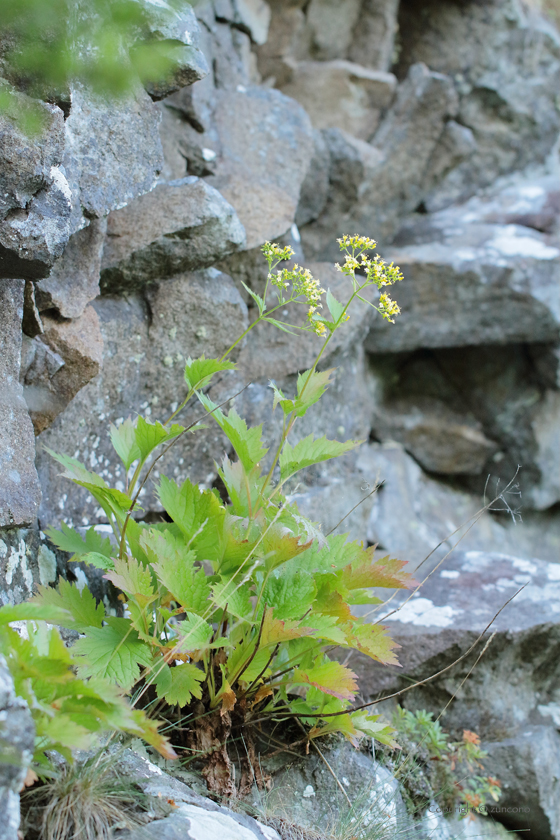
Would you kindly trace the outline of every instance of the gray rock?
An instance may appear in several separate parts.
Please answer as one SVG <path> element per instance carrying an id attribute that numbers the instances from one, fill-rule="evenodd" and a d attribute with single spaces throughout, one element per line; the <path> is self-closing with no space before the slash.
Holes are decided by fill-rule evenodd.
<path id="1" fill-rule="evenodd" d="M 334 0 L 311 0 L 305 9 L 309 56 L 322 61 L 328 61 L 336 59 L 344 59 L 353 39 L 353 31 L 361 16 L 361 0 L 350 0 L 342 5 Z"/>
<path id="2" fill-rule="evenodd" d="M 363 445 L 357 452 L 357 470 L 349 476 L 355 486 L 352 496 L 357 501 L 361 498 L 358 487 L 366 491 L 382 480 L 384 485 L 373 497 L 366 529 L 368 542 L 378 545 L 381 550 L 408 562 L 415 568 L 426 558 L 430 557 L 430 568 L 458 545 L 465 550 L 507 551 L 529 561 L 535 556 L 554 563 L 560 552 L 560 521 L 554 511 L 541 513 L 524 510 L 520 518 L 518 488 L 514 486 L 507 490 L 504 482 L 497 487 L 492 483 L 485 497 L 456 488 L 427 476 L 399 444 L 389 443 Z M 486 509 L 495 495 L 497 500 L 491 505 L 491 510 L 502 511 L 497 516 Z M 364 538 L 364 530 L 357 537 Z M 348 483 L 344 492 L 350 492 Z"/>
<path id="3" fill-rule="evenodd" d="M 465 5 L 450 3 L 443 6 L 436 0 L 421 4 L 401 4 L 399 16 L 401 51 L 397 75 L 403 77 L 411 65 L 421 60 L 433 70 L 452 76 L 460 98 L 459 124 L 472 129 L 478 152 L 460 164 L 441 181 L 441 203 L 447 203 L 472 194 L 480 187 L 490 184 L 497 176 L 544 161 L 554 146 L 560 129 L 560 115 L 555 104 L 560 81 L 560 37 L 557 30 L 535 10 L 515 0 L 495 0 L 484 4 L 470 3 Z M 431 210 L 440 204 L 435 191 L 431 199 Z"/>
<path id="4" fill-rule="evenodd" d="M 215 175 L 208 179 L 235 209 L 247 233 L 247 248 L 252 248 L 285 233 L 294 221 L 301 185 L 305 177 L 313 152 L 313 135 L 309 118 L 301 106 L 278 91 L 253 88 L 234 91 L 216 91 L 215 123 L 221 146 Z"/>
<path id="5" fill-rule="evenodd" d="M 79 318 L 63 321 L 44 315 L 42 319 L 44 328 L 43 335 L 32 340 L 25 339 L 20 378 L 24 387 L 24 395 L 36 433 L 44 431 L 82 388 L 99 373 L 102 363 L 103 343 L 97 315 L 92 306 L 88 306 Z"/>
<path id="6" fill-rule="evenodd" d="M 314 259 L 336 259 L 337 246 L 335 240 L 346 233 L 358 232 L 382 242 L 390 241 L 402 222 L 403 215 L 410 213 L 422 201 L 426 169 L 447 120 L 456 114 L 457 98 L 451 80 L 441 74 L 432 72 L 424 64 L 416 64 L 411 69 L 405 81 L 399 86 L 394 103 L 383 119 L 371 142 L 360 147 L 357 141 L 344 136 L 345 143 L 332 132 L 328 132 L 328 140 L 331 151 L 330 192 L 326 208 L 320 218 L 302 230 L 302 240 L 306 253 Z"/>
<path id="7" fill-rule="evenodd" d="M 529 832 L 543 838 L 558 838 L 560 834 L 560 780 L 558 774 L 560 767 L 560 735 L 549 726 L 532 725 L 526 727 L 514 737 L 495 743 L 483 744 L 489 755 L 485 762 L 502 783 L 502 795 L 496 806 L 489 807 L 489 812 L 500 820 L 510 831 Z"/>
<path id="8" fill-rule="evenodd" d="M 326 205 L 329 189 L 330 154 L 328 145 L 322 132 L 315 130 L 313 134 L 314 142 L 314 151 L 304 180 L 301 187 L 298 205 L 295 217 L 295 223 L 299 228 L 318 218 Z"/>
<path id="9" fill-rule="evenodd" d="M 354 63 L 340 59 L 332 61 L 304 61 L 294 66 L 289 82 L 280 88 L 285 94 L 297 100 L 307 111 L 315 129 L 340 128 L 361 139 L 369 139 L 378 127 L 381 113 L 392 101 L 397 83 L 396 78 L 390 73 L 370 69 Z"/>
<path id="10" fill-rule="evenodd" d="M 373 428 L 375 437 L 381 440 L 395 440 L 403 444 L 407 451 L 428 471 L 448 475 L 458 474 L 479 475 L 483 470 L 487 461 L 498 449 L 498 445 L 485 436 L 480 423 L 471 415 L 459 414 L 448 407 L 443 401 L 428 397 L 418 397 L 413 400 L 382 401 L 376 407 Z"/>
<path id="11" fill-rule="evenodd" d="M 148 283 L 182 272 L 207 267 L 242 247 L 245 243 L 244 230 L 235 211 L 219 192 L 199 178 L 190 176 L 180 180 L 158 185 L 153 191 L 124 208 L 113 212 L 108 218 L 107 237 L 102 260 L 101 287 L 107 294 L 140 288 Z"/>
<path id="12" fill-rule="evenodd" d="M 393 329 L 375 320 L 366 345 L 373 352 L 391 352 L 423 347 L 453 347 L 477 344 L 502 344 L 525 341 L 554 341 L 558 339 L 560 323 L 560 241 L 520 223 L 520 214 L 514 213 L 516 191 L 518 207 L 525 205 L 523 192 L 531 189 L 531 180 L 505 189 L 507 200 L 474 198 L 464 204 L 424 217 L 404 228 L 396 242 L 403 243 L 386 254 L 401 267 L 406 278 L 394 293 L 403 311 Z M 543 204 L 547 191 L 538 181 L 533 185 Z M 504 221 L 509 217 L 519 219 L 516 223 Z"/>
<path id="13" fill-rule="evenodd" d="M 386 606 L 376 608 L 372 619 L 386 623 L 392 636 L 403 648 L 398 654 L 401 667 L 379 667 L 359 655 L 352 661 L 360 676 L 362 690 L 370 697 L 378 692 L 397 691 L 411 680 L 427 678 L 454 661 L 469 648 L 508 600 L 517 595 L 497 617 L 492 626 L 495 636 L 467 682 L 462 682 L 475 661 L 476 653 L 438 679 L 403 695 L 402 701 L 408 708 L 422 708 L 439 713 L 451 695 L 457 692 L 457 701 L 446 709 L 445 727 L 454 734 L 466 728 L 477 732 L 484 741 L 500 741 L 523 732 L 528 724 L 551 725 L 544 708 L 554 708 L 559 696 L 558 665 L 555 653 L 560 637 L 560 606 L 557 599 L 560 588 L 560 564 L 535 560 L 529 561 L 495 552 L 455 551 L 448 556 L 443 566 L 427 578 L 418 593 L 397 593 Z M 505 683 L 510 687 L 507 692 L 498 687 Z M 371 612 L 371 608 L 358 608 L 362 613 Z M 423 579 L 419 570 L 415 577 Z"/>
<path id="14" fill-rule="evenodd" d="M 140 87 L 124 100 L 110 102 L 77 85 L 72 89 L 72 107 L 65 125 L 66 141 L 63 163 L 72 193 L 72 215 L 70 223 L 70 234 L 86 226 L 88 220 L 105 216 L 112 210 L 123 206 L 136 197 L 150 191 L 155 186 L 163 164 L 159 133 L 160 111 Z"/>
<path id="15" fill-rule="evenodd" d="M 101 297 L 95 303 L 105 348 L 101 372 L 83 388 L 49 428 L 39 436 L 39 441 L 55 451 L 75 456 L 114 486 L 124 486 L 124 472 L 112 448 L 108 433 L 110 423 L 139 413 L 163 421 L 175 410 L 186 395 L 183 373 L 186 356 L 220 357 L 230 345 L 232 335 L 239 336 L 248 324 L 246 307 L 230 279 L 211 269 L 194 274 L 178 275 L 150 293 L 150 310 L 142 297 L 132 295 L 126 298 Z M 62 519 L 80 526 L 105 521 L 103 513 L 85 492 L 59 477 L 60 468 L 41 447 L 37 462 L 44 493 L 40 517 L 43 526 L 56 524 Z M 162 466 L 162 472 L 181 482 L 188 476 L 194 481 L 210 486 L 216 475 L 214 461 L 221 459 L 226 448 L 225 439 L 211 424 L 207 429 L 181 439 Z M 151 481 L 139 497 L 146 512 L 162 510 Z M 238 390 L 227 375 L 209 394 L 217 402 Z M 202 416 L 201 409 L 195 403 L 177 419 L 184 424 Z M 156 468 L 152 477 L 156 482 L 160 473 Z"/>
<path id="16" fill-rule="evenodd" d="M 60 255 L 68 236 L 68 218 L 69 212 L 67 181 L 59 168 L 62 160 L 64 145 L 64 115 L 58 107 L 35 101 L 21 93 L 14 93 L 16 98 L 0 118 L 0 277 L 26 277 L 34 279 L 46 276 L 55 258 Z M 32 107 L 38 109 L 38 116 L 42 123 L 38 133 L 32 137 L 21 128 L 21 117 Z"/>
<path id="17" fill-rule="evenodd" d="M 167 79 L 145 82 L 146 90 L 152 98 L 158 100 L 205 77 L 209 71 L 208 63 L 203 53 L 199 48 L 200 36 L 199 27 L 191 5 L 185 1 L 172 6 L 160 0 L 156 3 L 151 0 L 139 0 L 146 14 L 147 31 L 142 32 L 142 42 L 154 40 L 168 44 L 173 50 L 173 66 Z"/>
<path id="18" fill-rule="evenodd" d="M 79 318 L 88 304 L 98 296 L 102 253 L 106 229 L 106 219 L 91 220 L 89 225 L 71 236 L 62 256 L 55 263 L 49 276 L 37 282 L 35 295 L 39 310 L 56 309 L 63 318 Z"/>
<path id="19" fill-rule="evenodd" d="M 27 769 L 31 761 L 34 747 L 35 729 L 28 707 L 24 700 L 16 696 L 13 681 L 4 658 L 0 653 L 0 751 L 2 758 L 0 765 L 0 812 L 2 816 L 0 827 L 0 840 L 18 840 L 20 820 L 19 793 L 26 775 Z"/>
<path id="20" fill-rule="evenodd" d="M 228 840 L 279 840 L 278 834 L 247 815 L 223 807 L 195 792 L 184 783 L 165 772 L 159 767 L 131 750 L 127 750 L 115 757 L 120 774 L 130 778 L 161 810 L 161 804 L 173 801 L 172 814 L 168 817 L 154 821 L 141 828 L 120 832 L 118 836 L 124 840 L 203 840 L 213 840 L 218 837 Z M 168 768 L 172 773 L 177 768 L 173 767 Z"/>
<path id="21" fill-rule="evenodd" d="M 271 16 L 270 5 L 264 0 L 215 0 L 214 4 L 215 14 L 218 19 L 226 21 L 247 31 L 254 43 L 258 45 L 266 44 Z"/>
<path id="22" fill-rule="evenodd" d="M 389 771 L 366 754 L 345 743 L 329 749 L 326 744 L 319 746 L 332 771 L 318 754 L 311 749 L 309 756 L 298 760 L 281 756 L 264 763 L 265 769 L 273 771 L 273 787 L 267 797 L 267 809 L 292 824 L 321 831 L 341 832 L 345 826 L 360 828 L 380 836 L 414 835 L 413 824 L 406 811 L 398 784 Z M 347 791 L 348 796 L 353 803 L 354 823 L 349 824 L 348 805 L 332 773 Z"/>
<path id="23" fill-rule="evenodd" d="M 0 530 L 0 605 L 20 603 L 33 596 L 38 583 L 46 586 L 57 580 L 57 557 L 45 542 L 44 537 L 36 529 L 21 529 Z"/>
<path id="24" fill-rule="evenodd" d="M 361 64 L 381 70 L 389 70 L 394 63 L 395 55 L 395 39 L 398 29 L 397 15 L 399 6 L 398 0 L 363 0 L 359 17 L 353 33 L 353 37 L 348 50 L 348 58 Z"/>
<path id="25" fill-rule="evenodd" d="M 0 404 L 0 527 L 10 527 L 29 524 L 35 519 L 41 494 L 34 463 L 35 447 L 32 428 L 19 381 L 22 338 L 22 324 L 25 282 L 21 280 L 0 280 L 0 378 L 2 397 Z"/>

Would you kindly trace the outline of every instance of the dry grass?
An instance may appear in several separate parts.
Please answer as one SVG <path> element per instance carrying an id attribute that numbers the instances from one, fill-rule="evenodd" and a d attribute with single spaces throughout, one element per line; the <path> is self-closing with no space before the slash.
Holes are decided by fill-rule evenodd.
<path id="1" fill-rule="evenodd" d="M 32 824 L 28 827 L 39 832 L 40 840 L 110 840 L 114 827 L 131 828 L 142 823 L 138 816 L 145 802 L 145 795 L 129 781 L 120 777 L 114 770 L 114 758 L 93 758 L 81 763 L 62 766 L 49 781 L 25 794 L 24 807 Z"/>

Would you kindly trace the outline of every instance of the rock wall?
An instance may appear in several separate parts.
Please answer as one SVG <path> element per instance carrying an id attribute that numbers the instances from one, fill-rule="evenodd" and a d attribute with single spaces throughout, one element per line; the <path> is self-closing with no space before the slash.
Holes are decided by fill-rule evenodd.
<path id="1" fill-rule="evenodd" d="M 396 293 L 403 312 L 395 326 L 358 312 L 326 363 L 339 365 L 336 382 L 323 407 L 298 429 L 370 440 L 356 455 L 311 473 L 296 490 L 301 507 L 331 528 L 381 479 L 385 485 L 345 519 L 345 528 L 415 563 L 479 512 L 486 498 L 503 496 L 464 538 L 464 547 L 509 550 L 519 556 L 556 560 L 560 554 L 560 217 L 559 143 L 560 38 L 552 23 L 520 0 L 480 4 L 474 0 L 422 3 L 411 0 L 214 1 L 178 13 L 177 30 L 189 42 L 188 59 L 166 89 L 137 89 L 127 100 L 109 104 L 77 85 L 65 110 L 44 102 L 44 133 L 31 139 L 20 131 L 16 111 L 2 117 L 2 202 L 0 220 L 1 371 L 4 395 L 0 407 L 0 529 L 34 528 L 65 521 L 80 525 L 103 523 L 102 512 L 61 478 L 45 447 L 76 456 L 112 480 L 122 480 L 106 434 L 109 422 L 143 411 L 163 420 L 183 398 L 182 362 L 189 355 L 221 353 L 253 315 L 240 279 L 258 290 L 265 276 L 259 248 L 267 238 L 289 242 L 326 285 L 341 283 L 329 264 L 337 255 L 336 237 L 357 230 L 377 239 L 382 255 L 401 264 L 406 278 Z M 240 372 L 215 387 L 212 396 L 221 399 L 252 383 L 236 401 L 252 422 L 264 421 L 272 438 L 278 433 L 270 419 L 270 377 L 291 389 L 295 372 L 313 359 L 315 340 L 254 332 L 239 353 Z M 185 442 L 165 471 L 210 485 L 217 479 L 214 462 L 226 442 L 211 428 L 194 442 Z M 1 558 L 7 577 L 18 564 L 11 532 L 6 530 Z M 37 540 L 29 540 L 29 573 L 38 581 Z M 142 498 L 146 515 L 157 513 L 158 501 L 149 486 Z M 1 598 L 17 597 L 6 585 Z"/>
<path id="2" fill-rule="evenodd" d="M 335 292 L 343 280 L 333 269 L 339 235 L 358 232 L 377 239 L 381 255 L 401 265 L 405 279 L 395 293 L 403 312 L 394 327 L 358 309 L 330 347 L 323 364 L 337 367 L 334 386 L 294 433 L 367 440 L 358 452 L 308 472 L 294 491 L 302 510 L 330 529 L 340 527 L 416 565 L 429 555 L 438 560 L 462 538 L 462 549 L 511 554 L 519 562 L 559 563 L 560 547 L 560 37 L 552 22 L 523 0 L 212 0 L 178 12 L 175 27 L 157 35 L 185 43 L 185 61 L 167 87 L 139 86 L 125 101 L 108 103 L 76 84 L 69 103 L 43 103 L 44 131 L 31 139 L 19 128 L 17 107 L 0 119 L 0 602 L 21 601 L 63 567 L 40 530 L 63 522 L 104 527 L 103 511 L 63 478 L 46 449 L 73 455 L 111 481 L 124 480 L 107 436 L 110 423 L 140 412 L 163 421 L 184 397 L 183 368 L 187 356 L 220 355 L 253 318 L 252 302 L 240 282 L 261 290 L 266 276 L 259 248 L 266 240 L 283 241 Z M 278 436 L 268 380 L 290 392 L 298 371 L 312 363 L 318 345 L 314 337 L 255 330 L 238 352 L 239 371 L 222 379 L 210 392 L 216 402 L 235 396 L 236 408 L 252 423 L 263 422 L 271 442 Z M 194 440 L 183 439 L 161 471 L 211 487 L 226 440 L 211 426 Z M 521 716 L 558 750 L 554 726 L 558 698 L 545 677 L 546 712 L 537 713 L 536 693 Z M 530 781 L 546 835 L 560 836 L 554 798 L 536 769 Z M 505 727 L 509 735 L 491 733 L 498 768 L 509 760 L 519 729 Z M 437 651 L 409 672 L 422 675 L 452 651 L 436 626 Z M 531 630 L 508 655 L 527 664 L 538 633 Z M 140 498 L 146 518 L 161 512 L 151 484 Z M 430 602 L 445 609 L 448 575 Z M 415 612 L 405 630 L 423 625 Z M 471 624 L 457 630 L 468 639 Z M 553 615 L 542 622 L 559 627 Z"/>

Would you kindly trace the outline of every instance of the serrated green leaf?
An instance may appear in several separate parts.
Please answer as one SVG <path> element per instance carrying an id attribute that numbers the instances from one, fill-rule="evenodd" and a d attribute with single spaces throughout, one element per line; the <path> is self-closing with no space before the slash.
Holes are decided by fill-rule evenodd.
<path id="1" fill-rule="evenodd" d="M 248 585 L 240 586 L 240 575 L 234 576 L 222 577 L 212 588 L 212 600 L 217 607 L 224 609 L 227 607 L 228 612 L 240 619 L 247 619 L 252 615 L 253 609 L 250 599 L 250 591 Z"/>
<path id="2" fill-rule="evenodd" d="M 176 625 L 174 629 L 176 630 L 178 638 L 175 644 L 178 651 L 185 652 L 196 650 L 202 650 L 208 647 L 213 631 L 211 625 L 199 616 L 191 613 L 187 613 L 187 618 Z"/>
<path id="3" fill-rule="evenodd" d="M 114 569 L 114 561 L 106 556 L 106 555 L 95 552 L 90 552 L 81 556 L 80 559 L 83 562 L 105 571 L 110 571 Z"/>
<path id="4" fill-rule="evenodd" d="M 186 383 L 190 390 L 200 389 L 208 385 L 213 375 L 219 372 L 236 369 L 236 364 L 229 361 L 219 359 L 207 358 L 204 355 L 194 360 L 189 357 L 187 360 L 184 374 Z"/>
<path id="5" fill-rule="evenodd" d="M 57 453 L 45 446 L 45 451 L 59 463 L 64 469 L 62 476 L 75 481 L 80 484 L 84 483 L 99 488 L 109 489 L 107 483 L 100 477 L 96 474 L 89 471 L 83 464 L 73 457 Z"/>
<path id="6" fill-rule="evenodd" d="M 69 610 L 73 620 L 72 627 L 80 632 L 87 630 L 91 627 L 100 628 L 105 617 L 105 608 L 101 602 L 97 603 L 95 599 L 87 587 L 81 589 L 60 577 L 57 590 L 50 587 L 39 586 L 39 593 L 33 599 L 31 603 L 47 606 L 57 607 L 62 610 Z"/>
<path id="7" fill-rule="evenodd" d="M 167 531 L 159 531 L 152 529 L 142 536 L 142 543 L 150 558 L 152 567 L 159 581 L 165 586 L 176 602 L 186 609 L 198 613 L 202 613 L 207 609 L 210 589 L 203 569 L 195 566 L 196 552 L 187 549 L 184 539 L 175 537 Z"/>
<path id="8" fill-rule="evenodd" d="M 171 686 L 165 693 L 165 699 L 169 705 L 174 705 L 185 706 L 194 697 L 199 700 L 202 696 L 202 690 L 201 683 L 205 681 L 205 676 L 204 672 L 191 663 L 186 663 L 176 666 L 170 669 L 171 675 Z"/>
<path id="9" fill-rule="evenodd" d="M 123 463 L 127 472 L 133 462 L 141 457 L 141 452 L 136 440 L 136 428 L 134 423 L 130 417 L 117 426 L 112 424 L 110 427 L 110 436 L 113 447 Z"/>
<path id="10" fill-rule="evenodd" d="M 273 573 L 269 576 L 261 597 L 261 602 L 274 610 L 274 618 L 285 619 L 301 619 L 308 610 L 315 597 L 316 591 L 315 583 L 311 575 L 302 571 L 291 572 L 282 570 L 277 578 Z"/>
<path id="11" fill-rule="evenodd" d="M 401 570 L 407 565 L 405 561 L 392 559 L 387 556 L 378 560 L 374 560 L 374 548 L 371 547 L 361 553 L 361 555 L 343 568 L 340 577 L 341 581 L 348 590 L 352 590 L 370 587 L 397 588 L 412 588 L 416 583 L 412 576 Z"/>
<path id="12" fill-rule="evenodd" d="M 318 614 L 313 610 L 311 614 L 301 621 L 301 626 L 310 628 L 313 632 L 313 638 L 319 639 L 339 645 L 344 645 L 346 642 L 346 635 L 343 629 L 338 623 L 336 616 Z"/>
<path id="13" fill-rule="evenodd" d="M 299 535 L 293 533 L 287 529 L 276 525 L 267 528 L 260 541 L 260 550 L 262 553 L 263 564 L 267 571 L 275 569 L 308 550 L 312 541 L 303 542 Z"/>
<path id="14" fill-rule="evenodd" d="M 212 416 L 230 441 L 245 469 L 249 471 L 261 461 L 269 450 L 263 446 L 262 437 L 262 424 L 256 427 L 248 428 L 244 420 L 232 408 L 227 416 L 205 395 L 199 393 L 199 399 L 208 412 L 212 412 Z"/>
<path id="15" fill-rule="evenodd" d="M 49 540 L 60 549 L 73 555 L 71 560 L 76 558 L 84 559 L 83 555 L 93 552 L 104 556 L 110 561 L 113 551 L 109 537 L 105 537 L 93 527 L 89 528 L 83 537 L 73 528 L 62 522 L 60 530 L 50 527 L 44 530 Z"/>
<path id="16" fill-rule="evenodd" d="M 351 625 L 347 623 L 347 641 L 348 645 L 357 649 L 373 659 L 387 665 L 400 665 L 395 654 L 395 649 L 399 649 L 400 645 L 393 641 L 387 634 L 387 628 L 383 626 L 366 623 L 362 624 L 355 624 Z"/>
<path id="17" fill-rule="evenodd" d="M 285 397 L 281 390 L 270 380 L 269 386 L 273 391 L 274 395 L 273 406 L 273 410 L 279 405 L 280 405 L 284 414 L 287 415 L 296 409 L 296 401 Z"/>
<path id="18" fill-rule="evenodd" d="M 221 555 L 222 532 L 225 509 L 213 491 L 202 491 L 188 479 L 180 487 L 172 480 L 162 476 L 157 492 L 163 507 L 185 536 L 189 548 L 193 549 L 200 560 L 214 560 Z"/>
<path id="19" fill-rule="evenodd" d="M 184 431 L 184 427 L 178 424 L 174 424 L 168 427 L 157 421 L 154 423 L 149 422 L 144 417 L 140 416 L 136 420 L 135 439 L 140 455 L 143 461 L 163 442 L 171 441 Z"/>
<path id="20" fill-rule="evenodd" d="M 397 743 L 392 736 L 396 734 L 395 729 L 389 725 L 382 719 L 380 715 L 370 715 L 365 711 L 350 713 L 350 718 L 356 730 L 373 739 L 394 749 L 398 746 Z"/>
<path id="21" fill-rule="evenodd" d="M 299 441 L 293 448 L 287 440 L 282 450 L 279 461 L 282 481 L 304 468 L 340 456 L 345 453 L 360 445 L 361 441 L 350 441 L 342 442 L 329 440 L 324 436 L 317 439 L 311 434 L 305 438 Z"/>
<path id="22" fill-rule="evenodd" d="M 335 324 L 338 324 L 339 321 L 344 312 L 344 307 L 334 296 L 330 291 L 330 289 L 327 290 L 326 298 L 327 306 Z"/>
<path id="23" fill-rule="evenodd" d="M 72 649 L 77 658 L 79 677 L 89 677 L 106 678 L 114 682 L 127 692 L 140 677 L 139 665 L 150 666 L 152 657 L 150 647 L 141 641 L 128 620 L 123 618 L 108 617 L 106 625 L 101 628 L 90 628 L 86 637 L 78 640 Z"/>
<path id="24" fill-rule="evenodd" d="M 331 384 L 335 369 L 330 369 L 320 372 L 312 369 L 298 375 L 297 385 L 296 416 L 303 416 L 311 405 L 315 404 L 325 392 L 328 386 Z"/>

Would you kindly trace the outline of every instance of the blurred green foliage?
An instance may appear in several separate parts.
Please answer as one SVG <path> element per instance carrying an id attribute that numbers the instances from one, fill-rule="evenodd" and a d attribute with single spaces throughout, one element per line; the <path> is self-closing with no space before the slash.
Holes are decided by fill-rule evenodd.
<path id="1" fill-rule="evenodd" d="M 184 45 L 162 33 L 167 19 L 172 22 L 178 8 L 186 5 L 180 0 L 40 0 L 0 0 L 0 77 L 7 81 L 0 88 L 0 112 L 9 112 L 14 106 L 14 94 L 12 86 L 34 98 L 54 102 L 64 108 L 69 99 L 69 86 L 71 79 L 83 83 L 96 92 L 114 97 L 124 95 L 140 81 L 151 83 L 166 78 Z M 30 108 L 29 114 L 23 116 L 30 128 L 39 115 Z"/>

